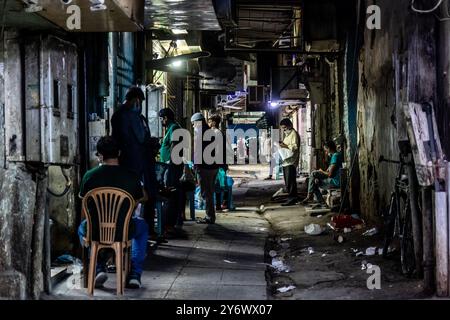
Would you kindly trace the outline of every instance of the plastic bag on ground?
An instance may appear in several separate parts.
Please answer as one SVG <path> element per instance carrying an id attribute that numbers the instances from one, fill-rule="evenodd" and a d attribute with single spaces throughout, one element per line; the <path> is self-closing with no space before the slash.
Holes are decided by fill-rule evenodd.
<path id="1" fill-rule="evenodd" d="M 312 224 L 305 226 L 304 231 L 309 235 L 320 235 L 324 230 L 320 225 L 316 224 Z"/>

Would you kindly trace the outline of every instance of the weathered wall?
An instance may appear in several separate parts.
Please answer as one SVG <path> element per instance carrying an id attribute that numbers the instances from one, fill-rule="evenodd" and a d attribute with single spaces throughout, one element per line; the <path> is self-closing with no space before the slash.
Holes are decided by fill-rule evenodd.
<path id="1" fill-rule="evenodd" d="M 434 17 L 429 15 L 419 15 L 409 11 L 410 1 L 406 0 L 396 1 L 380 0 L 375 3 L 381 7 L 381 30 L 370 30 L 365 27 L 364 36 L 364 45 L 360 53 L 359 68 L 358 111 L 357 118 L 359 150 L 360 202 L 362 213 L 368 220 L 376 220 L 381 210 L 387 206 L 397 168 L 396 165 L 383 163 L 379 164 L 378 160 L 381 155 L 387 158 L 398 159 L 399 150 L 398 145 L 399 136 L 402 140 L 406 136 L 402 126 L 402 115 L 400 111 L 400 105 L 409 101 L 419 102 L 432 99 L 435 95 L 435 42 Z M 370 0 L 365 2 L 365 8 L 375 2 Z M 401 73 L 400 77 L 395 78 L 395 70 Z M 399 89 L 396 97 L 395 90 L 396 85 Z"/>
<path id="2" fill-rule="evenodd" d="M 0 283 L 0 298 L 11 298 L 16 299 L 23 298 L 27 296 L 25 289 L 29 284 L 32 261 L 32 248 L 33 222 L 35 210 L 36 186 L 30 173 L 28 173 L 23 165 L 10 164 L 9 169 L 0 172 L 0 211 L 0 278 L 6 281 Z M 25 290 L 17 290 L 14 288 L 22 288 Z M 16 286 L 18 281 L 20 281 L 20 285 Z"/>
<path id="3" fill-rule="evenodd" d="M 72 167 L 70 170 L 66 170 L 72 182 L 72 186 L 66 194 L 60 197 L 53 196 L 48 193 L 50 217 L 53 223 L 51 232 L 52 254 L 52 260 L 53 260 L 60 255 L 66 253 L 70 254 L 72 252 L 74 245 L 74 236 L 76 233 L 76 213 L 75 204 L 76 192 L 73 187 L 76 174 L 75 170 Z M 48 171 L 49 177 L 49 187 L 51 191 L 57 194 L 61 194 L 65 189 L 66 185 L 66 181 L 61 171 L 60 167 L 54 166 L 50 166 Z"/>
<path id="4" fill-rule="evenodd" d="M 0 45 L 0 168 L 4 168 L 5 164 L 5 142 L 4 137 L 5 139 L 4 132 L 4 67 L 3 46 Z M 2 40 L 0 40 L 0 43 L 2 43 Z"/>

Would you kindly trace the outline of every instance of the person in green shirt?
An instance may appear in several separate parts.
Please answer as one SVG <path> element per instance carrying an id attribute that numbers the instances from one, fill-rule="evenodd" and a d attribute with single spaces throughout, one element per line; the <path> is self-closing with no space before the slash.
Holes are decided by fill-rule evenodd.
<path id="1" fill-rule="evenodd" d="M 81 182 L 79 196 L 83 197 L 91 190 L 102 187 L 110 187 L 122 189 L 130 194 L 136 202 L 144 201 L 146 198 L 139 176 L 136 172 L 119 165 L 119 158 L 120 150 L 117 142 L 111 137 L 102 137 L 97 144 L 97 153 L 100 159 L 101 165 L 86 172 Z M 127 281 L 127 288 L 140 288 L 141 284 L 141 276 L 143 269 L 143 264 L 146 256 L 149 228 L 145 220 L 136 214 L 130 219 L 129 234 L 132 241 L 131 264 L 131 269 Z M 100 251 L 96 268 L 97 270 L 95 282 L 96 287 L 102 287 L 107 278 L 106 267 L 106 262 L 108 255 Z M 91 214 L 92 230 L 92 240 L 99 240 L 98 223 L 98 218 L 95 212 L 97 210 L 93 202 L 88 202 L 88 209 Z M 125 203 L 119 213 L 116 230 L 122 230 L 129 207 Z M 85 218 L 79 226 L 78 233 L 81 244 L 84 245 L 84 240 L 87 233 L 87 223 Z M 122 232 L 116 231 L 116 241 L 121 241 Z"/>
<path id="2" fill-rule="evenodd" d="M 160 153 L 160 161 L 168 165 L 164 180 L 165 187 L 175 189 L 172 193 L 165 209 L 166 222 L 165 231 L 167 237 L 176 237 L 177 233 L 175 226 L 178 225 L 182 225 L 182 213 L 183 209 L 179 199 L 183 199 L 185 195 L 180 182 L 183 172 L 184 167 L 182 163 L 178 165 L 172 162 L 171 155 L 174 146 L 179 143 L 178 141 L 174 142 L 172 139 L 174 131 L 182 128 L 175 120 L 175 114 L 170 108 L 165 108 L 160 110 L 159 114 L 163 127 L 165 127 L 165 134 L 161 144 Z"/>
<path id="3" fill-rule="evenodd" d="M 327 155 L 330 156 L 330 163 L 327 170 L 320 169 L 311 173 L 309 179 L 308 190 L 308 194 L 306 198 L 302 203 L 305 204 L 312 201 L 315 194 L 317 202 L 321 205 L 325 205 L 325 202 L 323 198 L 321 193 L 320 188 L 325 189 L 336 188 L 340 188 L 340 171 L 342 167 L 342 156 L 337 150 L 336 144 L 332 141 L 324 143 L 324 150 Z"/>

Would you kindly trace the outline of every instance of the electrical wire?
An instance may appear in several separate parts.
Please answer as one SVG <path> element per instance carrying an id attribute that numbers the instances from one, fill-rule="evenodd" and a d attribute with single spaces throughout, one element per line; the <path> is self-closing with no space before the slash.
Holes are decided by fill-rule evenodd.
<path id="1" fill-rule="evenodd" d="M 416 12 L 419 13 L 431 13 L 435 11 L 435 10 L 439 8 L 439 7 L 443 2 L 443 0 L 438 0 L 438 3 L 431 9 L 425 10 L 421 10 L 414 7 L 414 4 L 416 0 L 412 0 L 411 5 L 411 9 Z"/>
<path id="2" fill-rule="evenodd" d="M 64 170 L 62 166 L 60 166 L 61 172 L 64 177 L 66 181 L 66 183 L 64 191 L 62 193 L 58 193 L 54 192 L 49 188 L 47 188 L 47 192 L 53 196 L 56 197 L 62 197 L 66 195 L 71 188 L 72 184 L 72 183 L 69 176 Z"/>

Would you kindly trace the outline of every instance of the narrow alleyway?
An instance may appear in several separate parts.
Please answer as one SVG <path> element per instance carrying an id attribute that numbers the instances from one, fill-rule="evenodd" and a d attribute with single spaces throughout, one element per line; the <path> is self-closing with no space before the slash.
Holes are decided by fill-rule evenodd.
<path id="1" fill-rule="evenodd" d="M 326 299 L 407 299 L 423 298 L 421 280 L 404 278 L 401 273 L 399 259 L 386 260 L 377 254 L 372 256 L 364 255 L 368 247 L 381 247 L 383 238 L 380 234 L 368 237 L 361 235 L 372 227 L 366 224 L 363 229 L 344 234 L 345 241 L 341 244 L 336 241 L 337 233 L 329 229 L 317 237 L 305 233 L 304 226 L 315 223 L 325 227 L 334 213 L 327 213 L 312 218 L 302 205 L 286 208 L 271 200 L 271 196 L 283 186 L 283 179 L 264 181 L 267 169 L 260 165 L 234 166 L 230 171 L 236 182 L 234 196 L 238 211 L 219 213 L 216 225 L 200 225 L 188 220 L 183 227 L 185 238 L 170 240 L 168 244 L 151 245 L 142 280 L 142 288 L 138 290 L 126 290 L 124 297 L 117 297 L 115 291 L 115 274 L 111 273 L 104 288 L 95 290 L 94 299 L 128 299 L 253 300 L 278 299 L 285 300 Z M 50 299 L 90 299 L 85 289 L 75 288 L 73 275 L 56 287 Z M 367 285 L 367 263 L 379 266 L 382 273 L 380 290 L 368 290 Z M 288 271 L 278 272 L 272 265 L 271 252 L 277 252 L 275 259 L 281 258 Z M 304 178 L 299 178 L 299 187 L 305 189 Z M 284 293 L 279 290 L 290 286 L 296 287 Z M 203 211 L 199 211 L 197 216 L 204 216 Z"/>

